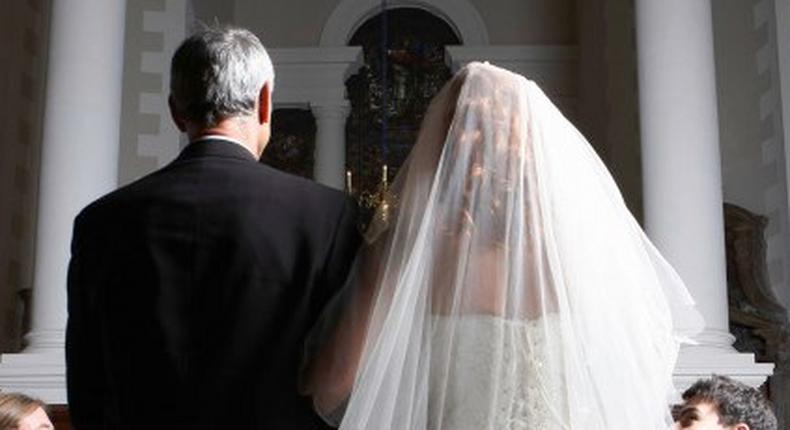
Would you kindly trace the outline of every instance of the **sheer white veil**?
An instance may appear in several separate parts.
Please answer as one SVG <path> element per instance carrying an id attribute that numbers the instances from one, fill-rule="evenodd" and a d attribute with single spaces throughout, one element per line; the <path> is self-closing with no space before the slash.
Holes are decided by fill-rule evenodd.
<path id="1" fill-rule="evenodd" d="M 313 395 L 315 405 L 327 418 L 344 409 L 341 429 L 451 429 L 447 416 L 456 408 L 478 408 L 487 420 L 484 428 L 497 429 L 493 417 L 499 408 L 518 407 L 506 387 L 529 387 L 528 396 L 550 396 L 547 413 L 555 419 L 549 428 L 594 429 L 667 429 L 671 423 L 668 405 L 673 388 L 671 379 L 681 339 L 701 328 L 701 321 L 682 280 L 654 248 L 628 210 L 612 178 L 588 142 L 549 100 L 537 85 L 521 76 L 487 64 L 473 63 L 462 69 L 440 92 L 429 107 L 416 146 L 392 186 L 398 201 L 389 212 L 379 212 L 368 231 L 368 241 L 357 260 L 356 277 L 314 336 L 304 390 Z M 486 359 L 476 378 L 484 378 L 488 394 L 468 405 L 469 371 L 458 367 L 462 354 L 469 354 L 467 321 L 482 318 L 502 329 L 474 339 L 474 346 Z M 540 371 L 527 379 L 512 363 L 530 362 Z M 528 421 L 518 428 L 537 428 Z"/>

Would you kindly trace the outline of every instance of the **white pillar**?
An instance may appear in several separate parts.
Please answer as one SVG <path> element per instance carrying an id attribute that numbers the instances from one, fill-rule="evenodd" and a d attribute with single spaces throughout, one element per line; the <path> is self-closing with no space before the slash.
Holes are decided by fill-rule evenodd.
<path id="1" fill-rule="evenodd" d="M 729 349 L 734 339 L 729 333 L 728 324 L 722 190 L 711 10 L 709 0 L 637 0 L 639 78 L 646 228 L 653 241 L 680 273 L 695 297 L 706 321 L 706 327 L 700 338 L 704 345 Z"/>
<path id="2" fill-rule="evenodd" d="M 752 384 L 770 374 L 771 365 L 755 365 L 752 354 L 737 354 L 731 346 L 734 338 L 729 332 L 721 170 L 719 145 L 714 53 L 710 0 L 637 0 L 636 7 L 640 104 L 646 230 L 651 238 L 685 281 L 705 320 L 705 329 L 695 338 L 699 343 L 691 359 L 684 361 L 689 378 L 715 372 L 740 376 L 748 375 Z M 717 360 L 711 357 L 723 355 L 729 359 Z M 685 366 L 682 357 L 678 367 Z"/>
<path id="3" fill-rule="evenodd" d="M 40 396 L 46 401 L 62 403 L 65 398 L 64 387 L 47 384 L 61 384 L 65 324 L 67 315 L 66 302 L 66 280 L 73 220 L 79 210 L 92 200 L 116 187 L 117 182 L 126 0 L 82 0 L 75 2 L 53 1 L 52 7 L 38 212 L 32 330 L 28 337 L 31 346 L 21 355 L 3 355 L 0 369 L 0 388 L 27 391 Z M 45 374 L 44 380 L 33 381 Z"/>
<path id="4" fill-rule="evenodd" d="M 274 106 L 310 106 L 315 117 L 317 127 L 313 177 L 316 181 L 338 189 L 344 189 L 345 151 L 345 132 L 346 118 L 349 112 L 349 103 L 345 96 L 347 79 L 354 74 L 363 62 L 362 48 L 358 46 L 350 47 L 341 46 L 305 48 L 274 48 L 268 50 L 277 71 L 277 88 L 273 95 Z"/>
<path id="5" fill-rule="evenodd" d="M 317 128 L 314 163 L 314 179 L 321 183 L 340 190 L 344 190 L 345 178 L 345 162 L 346 156 L 345 133 L 346 118 L 349 112 L 349 107 L 343 103 L 332 104 L 312 105 L 311 109 L 316 119 Z"/>

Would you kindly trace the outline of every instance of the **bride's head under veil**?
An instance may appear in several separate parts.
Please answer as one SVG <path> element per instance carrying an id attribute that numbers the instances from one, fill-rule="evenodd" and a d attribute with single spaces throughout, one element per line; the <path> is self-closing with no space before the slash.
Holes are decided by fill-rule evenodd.
<path id="1" fill-rule="evenodd" d="M 332 330 L 318 330 L 313 343 L 324 343 L 313 358 L 308 387 L 319 410 L 328 413 L 346 399 L 342 429 L 664 429 L 671 424 L 667 400 L 680 337 L 677 321 L 689 332 L 700 328 L 692 302 L 681 280 L 653 247 L 627 209 L 612 178 L 589 144 L 531 80 L 488 64 L 473 63 L 462 69 L 431 102 L 414 149 L 392 186 L 398 202 L 389 214 L 377 214 L 367 233 L 368 242 L 357 261 L 356 275 L 334 312 Z"/>

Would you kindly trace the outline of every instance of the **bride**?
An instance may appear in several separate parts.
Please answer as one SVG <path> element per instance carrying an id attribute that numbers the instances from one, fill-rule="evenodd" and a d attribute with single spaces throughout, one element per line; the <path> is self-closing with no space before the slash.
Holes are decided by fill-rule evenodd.
<path id="1" fill-rule="evenodd" d="M 379 210 L 367 233 L 367 243 L 357 261 L 355 279 L 325 316 L 309 342 L 304 388 L 325 420 L 352 430 L 666 429 L 672 424 L 668 406 L 673 389 L 671 377 L 681 339 L 699 328 L 698 315 L 682 281 L 652 245 L 626 207 L 611 176 L 588 143 L 535 84 L 521 76 L 488 64 L 474 63 L 461 70 L 432 101 L 413 151 L 393 184 L 394 201 Z M 674 325 L 684 319 L 685 333 Z"/>

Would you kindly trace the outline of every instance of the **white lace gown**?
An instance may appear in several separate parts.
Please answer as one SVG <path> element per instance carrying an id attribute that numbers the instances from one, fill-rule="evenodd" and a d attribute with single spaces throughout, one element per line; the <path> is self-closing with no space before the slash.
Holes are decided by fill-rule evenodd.
<path id="1" fill-rule="evenodd" d="M 432 344 L 448 346 L 451 356 L 449 369 L 443 364 L 449 361 L 438 357 L 431 362 L 429 392 L 429 430 L 518 430 L 533 429 L 548 430 L 569 428 L 565 380 L 562 374 L 562 365 L 557 343 L 550 341 L 552 334 L 558 334 L 558 316 L 551 314 L 540 319 L 524 322 L 487 315 L 469 315 L 461 317 L 434 317 Z M 434 348 L 435 354 L 443 354 L 444 348 Z M 491 344 L 498 344 L 500 348 L 492 349 Z"/>

